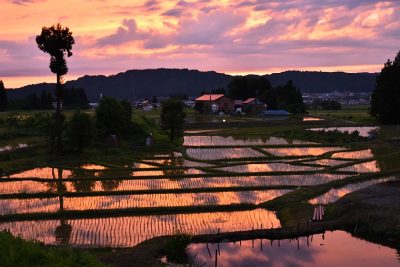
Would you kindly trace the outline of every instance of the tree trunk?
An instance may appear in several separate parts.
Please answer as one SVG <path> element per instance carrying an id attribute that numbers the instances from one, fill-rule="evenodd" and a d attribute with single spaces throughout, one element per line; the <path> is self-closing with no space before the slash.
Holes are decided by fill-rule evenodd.
<path id="1" fill-rule="evenodd" d="M 57 153 L 61 153 L 63 148 L 62 147 L 62 131 L 61 112 L 62 112 L 61 108 L 62 90 L 61 79 L 61 75 L 57 74 L 56 96 L 56 108 L 55 121 L 56 145 L 56 149 Z"/>

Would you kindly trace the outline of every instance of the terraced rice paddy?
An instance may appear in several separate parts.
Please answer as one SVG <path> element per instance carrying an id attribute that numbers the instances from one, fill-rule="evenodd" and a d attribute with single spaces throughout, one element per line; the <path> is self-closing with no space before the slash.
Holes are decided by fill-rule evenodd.
<path id="1" fill-rule="evenodd" d="M 237 176 L 189 178 L 174 179 L 162 178 L 158 179 L 116 180 L 103 180 L 99 181 L 88 179 L 88 180 L 72 182 L 62 182 L 62 188 L 65 188 L 66 192 L 85 192 L 118 191 L 151 190 L 189 189 L 226 188 L 255 187 L 278 186 L 303 186 L 316 185 L 345 178 L 349 175 L 324 173 L 314 173 L 316 174 L 298 175 L 290 175 L 268 176 L 264 175 L 260 176 Z M 32 193 L 47 192 L 57 192 L 57 182 L 17 181 L 19 182 L 0 182 L 0 194 Z"/>
<path id="2" fill-rule="evenodd" d="M 53 244 L 66 243 L 76 246 L 105 247 L 131 247 L 145 240 L 153 237 L 173 234 L 178 230 L 193 234 L 203 234 L 216 233 L 219 228 L 221 232 L 230 231 L 236 231 L 258 227 L 262 224 L 264 228 L 275 228 L 280 226 L 280 222 L 276 217 L 274 213 L 261 209 L 247 211 L 182 214 L 120 217 L 88 219 L 70 220 L 61 221 L 55 220 L 28 221 L 4 223 L 0 224 L 1 229 L 7 229 L 16 235 L 19 235 L 26 239 L 35 239 L 43 242 L 47 244 Z M 64 231 L 63 235 L 56 236 L 57 229 L 61 228 L 61 224 L 67 224 L 71 226 L 71 232 Z"/>
<path id="3" fill-rule="evenodd" d="M 324 119 L 317 117 L 304 117 L 303 120 L 303 122 L 307 122 L 320 121 L 324 120 Z"/>
<path id="4" fill-rule="evenodd" d="M 319 204 L 328 204 L 336 201 L 346 195 L 350 193 L 367 187 L 376 184 L 390 181 L 395 180 L 394 176 L 389 178 L 385 178 L 357 183 L 351 184 L 346 185 L 345 187 L 332 189 L 330 190 L 326 193 L 318 197 L 309 200 L 309 203 L 314 205 Z"/>
<path id="5" fill-rule="evenodd" d="M 381 171 L 370 150 L 352 151 L 344 147 L 327 147 L 314 143 L 299 141 L 292 141 L 276 137 L 256 138 L 239 138 L 216 136 L 197 136 L 185 136 L 185 151 L 158 154 L 142 159 L 133 159 L 131 164 L 118 168 L 89 163 L 71 167 L 55 168 L 43 166 L 29 170 L 25 170 L 0 178 L 0 218 L 10 218 L 14 214 L 21 216 L 31 216 L 22 221 L 17 216 L 16 222 L 0 222 L 0 230 L 7 229 L 28 239 L 36 239 L 49 244 L 64 243 L 80 246 L 100 246 L 123 247 L 130 246 L 154 236 L 173 234 L 177 229 L 196 234 L 216 232 L 218 228 L 223 231 L 249 230 L 262 224 L 266 227 L 279 227 L 280 223 L 274 214 L 264 209 L 255 209 L 257 205 L 283 195 L 298 187 L 324 184 L 362 173 L 371 173 Z M 73 214 L 80 212 L 81 219 L 48 220 L 48 215 L 57 215 L 60 210 Z M 371 158 L 370 162 L 359 162 L 364 158 Z M 148 215 L 136 216 L 136 210 Z M 92 218 L 92 212 L 97 212 L 99 218 Z M 108 218 L 108 212 L 112 212 L 114 217 Z M 36 215 L 37 222 L 29 221 Z M 245 211 L 225 212 L 232 209 Z M 206 210 L 211 210 L 206 213 L 198 213 Z M 164 213 L 171 215 L 152 215 Z"/>
<path id="6" fill-rule="evenodd" d="M 312 128 L 308 130 L 315 131 L 334 131 L 336 130 L 341 132 L 344 133 L 346 132 L 350 134 L 351 133 L 358 130 L 359 136 L 363 137 L 367 137 L 369 136 L 371 132 L 379 130 L 379 127 L 328 127 L 326 128 Z"/>
<path id="7" fill-rule="evenodd" d="M 198 206 L 215 205 L 225 205 L 247 203 L 258 204 L 273 199 L 290 191 L 291 190 L 269 190 L 267 191 L 249 191 L 229 192 L 207 193 L 190 193 L 168 194 L 150 194 L 128 195 L 99 196 L 81 197 L 63 197 L 63 210 L 92 210 L 115 209 L 137 208 L 158 207 Z M 57 212 L 60 208 L 60 202 L 58 197 L 53 198 L 15 199 L 0 199 L 0 214 L 34 213 L 41 212 Z"/>
<path id="8" fill-rule="evenodd" d="M 267 156 L 257 151 L 250 148 L 188 148 L 186 151 L 189 157 L 198 160 L 208 160 L 231 159 L 246 158 L 257 157 L 263 157 Z"/>
<path id="9" fill-rule="evenodd" d="M 200 146 L 198 147 L 205 146 L 243 146 L 266 145 L 282 145 L 293 144 L 297 145 L 302 144 L 316 144 L 311 142 L 298 140 L 293 140 L 289 142 L 287 139 L 276 137 L 256 138 L 240 139 L 236 139 L 230 136 L 213 136 L 184 136 L 184 146 Z"/>
<path id="10" fill-rule="evenodd" d="M 263 164 L 252 164 L 238 165 L 226 167 L 219 168 L 219 170 L 221 170 L 231 172 L 245 173 L 258 172 L 287 172 L 302 171 L 317 170 L 322 168 L 314 167 L 297 165 L 293 165 L 285 163 L 265 163 Z"/>
<path id="11" fill-rule="evenodd" d="M 332 158 L 345 159 L 363 159 L 372 158 L 373 156 L 371 149 L 367 149 L 365 150 L 354 151 L 342 152 L 334 153 L 332 156 Z"/>
<path id="12" fill-rule="evenodd" d="M 319 156 L 325 154 L 325 153 L 339 150 L 343 150 L 346 148 L 338 147 L 309 147 L 311 148 L 304 147 L 301 147 L 297 148 L 270 148 L 262 149 L 265 151 L 275 156 L 280 156 L 284 157 L 289 156 Z"/>
<path id="13" fill-rule="evenodd" d="M 351 171 L 361 173 L 366 173 L 379 172 L 380 170 L 380 169 L 376 160 L 373 160 L 373 161 L 356 164 L 354 164 L 354 165 L 342 168 L 339 170 L 347 171 Z"/>

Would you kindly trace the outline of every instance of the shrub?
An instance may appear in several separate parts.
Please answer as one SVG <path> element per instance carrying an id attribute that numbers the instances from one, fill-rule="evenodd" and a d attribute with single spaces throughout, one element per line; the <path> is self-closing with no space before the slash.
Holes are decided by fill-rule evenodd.
<path id="1" fill-rule="evenodd" d="M 188 234 L 184 233 L 180 231 L 177 231 L 169 241 L 167 242 L 166 247 L 166 253 L 167 259 L 169 262 L 180 263 L 186 263 L 188 259 L 187 258 L 186 250 L 188 246 L 190 243 L 192 237 Z"/>

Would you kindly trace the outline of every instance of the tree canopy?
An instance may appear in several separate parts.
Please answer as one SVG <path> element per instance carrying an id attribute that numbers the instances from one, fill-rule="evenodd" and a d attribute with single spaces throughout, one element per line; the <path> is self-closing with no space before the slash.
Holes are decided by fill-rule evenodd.
<path id="1" fill-rule="evenodd" d="M 298 88 L 295 87 L 292 81 L 288 81 L 285 85 L 273 88 L 268 80 L 264 76 L 251 75 L 246 76 L 234 77 L 228 85 L 228 95 L 233 99 L 239 99 L 244 100 L 250 98 L 257 98 L 266 104 L 267 104 L 268 109 L 284 109 L 292 113 L 303 113 L 305 109 L 301 92 Z"/>
<path id="2" fill-rule="evenodd" d="M 400 124 L 400 55 L 400 50 L 395 57 L 394 61 L 389 60 L 385 63 L 383 68 L 376 81 L 376 85 L 371 97 L 370 114 L 378 119 L 381 123 L 386 124 Z"/>
<path id="3" fill-rule="evenodd" d="M 68 69 L 65 57 L 69 57 L 72 56 L 72 46 L 74 45 L 75 41 L 68 27 L 63 28 L 61 24 L 57 24 L 50 27 L 43 27 L 40 35 L 36 36 L 36 41 L 39 49 L 46 53 L 50 54 L 50 68 L 52 72 L 57 74 L 61 76 L 66 74 L 68 71 Z"/>
<path id="4" fill-rule="evenodd" d="M 186 116 L 184 110 L 184 106 L 183 102 L 179 100 L 174 98 L 170 98 L 170 99 L 162 103 L 161 118 L 161 128 L 167 132 L 171 142 L 177 138 L 183 135 L 184 125 L 184 120 Z"/>
<path id="5" fill-rule="evenodd" d="M 298 88 L 295 87 L 292 81 L 288 81 L 284 86 L 279 86 L 275 89 L 276 93 L 278 108 L 286 110 L 292 113 L 301 113 L 305 112 L 305 108 L 301 92 Z"/>
<path id="6" fill-rule="evenodd" d="M 7 98 L 7 93 L 2 80 L 0 80 L 0 112 L 3 111 L 5 111 L 7 106 L 8 101 Z"/>
<path id="7" fill-rule="evenodd" d="M 245 76 L 234 77 L 228 85 L 228 96 L 233 99 L 239 99 L 244 100 L 255 97 L 265 102 L 267 99 L 266 97 L 271 93 L 272 87 L 268 80 L 265 77 L 256 75 L 249 75 Z"/>
<path id="8" fill-rule="evenodd" d="M 100 102 L 96 110 L 96 125 L 98 129 L 101 136 L 105 137 L 112 134 L 125 136 L 129 134 L 132 126 L 131 115 L 132 117 L 132 107 L 130 103 L 126 101 L 119 101 L 113 98 L 107 97 L 103 97 Z"/>
<path id="9" fill-rule="evenodd" d="M 68 123 L 67 136 L 70 140 L 71 144 L 78 152 L 82 152 L 84 148 L 89 147 L 94 136 L 94 125 L 90 116 L 85 113 L 81 113 L 78 109 L 70 119 Z"/>

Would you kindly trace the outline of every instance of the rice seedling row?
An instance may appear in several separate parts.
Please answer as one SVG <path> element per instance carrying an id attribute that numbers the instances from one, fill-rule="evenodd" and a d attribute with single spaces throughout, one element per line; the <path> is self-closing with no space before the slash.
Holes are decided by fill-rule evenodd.
<path id="1" fill-rule="evenodd" d="M 328 204 L 336 201 L 346 195 L 346 194 L 354 192 L 375 184 L 391 181 L 397 179 L 393 177 L 388 177 L 390 178 L 385 178 L 370 180 L 362 182 L 356 183 L 351 183 L 343 187 L 339 188 L 334 188 L 330 190 L 324 194 L 315 198 L 309 200 L 309 203 L 314 205 L 319 204 Z"/>
<path id="2" fill-rule="evenodd" d="M 61 183 L 67 192 L 97 192 L 147 190 L 156 190 L 202 188 L 215 188 L 220 187 L 229 188 L 246 187 L 269 186 L 307 186 L 320 184 L 347 177 L 346 175 L 323 173 L 316 173 L 314 174 L 301 175 L 261 176 L 229 176 L 207 177 L 190 178 L 174 179 L 175 180 L 165 178 L 159 179 L 113 180 L 103 180 L 99 181 L 93 180 L 86 180 L 83 184 L 79 181 L 71 182 L 70 181 Z M 18 180 L 11 182 L 4 182 L 0 183 L 0 194 L 27 193 L 52 192 L 59 192 L 56 181 L 49 182 L 23 181 Z"/>
<path id="3" fill-rule="evenodd" d="M 222 232 L 245 230 L 250 230 L 253 228 L 258 228 L 262 224 L 265 229 L 280 227 L 279 221 L 274 213 L 263 209 L 258 209 L 250 211 L 221 212 L 167 215 L 136 216 L 71 220 L 64 220 L 63 223 L 72 226 L 72 231 L 70 234 L 66 233 L 63 242 L 75 246 L 116 247 L 131 247 L 143 241 L 156 236 L 169 235 L 173 234 L 178 230 L 193 234 L 205 234 L 216 233 L 218 229 Z M 55 231 L 62 223 L 57 220 L 44 220 L 42 221 L 29 221 L 6 223 L 0 223 L 0 230 L 8 229 L 15 235 L 20 235 L 26 239 L 35 239 L 48 244 L 58 244 L 63 241 L 56 238 Z"/>
<path id="4" fill-rule="evenodd" d="M 264 172 L 285 172 L 308 171 L 315 171 L 321 169 L 321 168 L 306 166 L 293 165 L 284 163 L 266 163 L 264 164 L 249 164 L 232 166 L 220 168 L 218 168 L 219 170 L 233 172 L 241 173 Z"/>
<path id="5" fill-rule="evenodd" d="M 332 154 L 331 158 L 344 159 L 364 159 L 373 158 L 374 156 L 370 148 L 365 150 L 353 151 L 347 151 L 339 152 Z"/>
<path id="6" fill-rule="evenodd" d="M 214 149 L 204 148 L 206 149 L 198 148 L 187 148 L 186 152 L 190 159 L 191 158 L 199 160 L 209 160 L 226 159 L 241 158 L 264 157 L 265 155 L 261 153 L 250 148 L 218 148 Z"/>
<path id="7" fill-rule="evenodd" d="M 283 157 L 292 156 L 320 156 L 327 153 L 345 149 L 346 148 L 338 147 L 298 147 L 296 148 L 266 148 L 262 150 L 266 151 L 266 152 L 276 156 L 285 156 Z"/>
<path id="8" fill-rule="evenodd" d="M 289 192 L 289 190 L 269 190 L 267 191 L 248 191 L 228 192 L 206 193 L 188 193 L 166 194 L 151 194 L 129 195 L 94 196 L 80 197 L 62 197 L 62 202 L 56 197 L 52 198 L 28 199 L 0 199 L 0 214 L 35 213 L 42 213 L 57 212 L 62 205 L 64 210 L 90 210 L 135 208 L 154 207 L 204 206 L 237 204 L 242 203 L 249 203 L 256 204 L 270 200 Z"/>
<path id="9" fill-rule="evenodd" d="M 207 146 L 243 146 L 266 145 L 300 145 L 317 144 L 312 142 L 297 140 L 291 140 L 289 141 L 286 139 L 278 137 L 252 138 L 235 139 L 231 136 L 216 136 L 211 135 L 207 136 L 184 136 L 184 141 L 183 145 L 186 146 L 200 147 Z"/>

